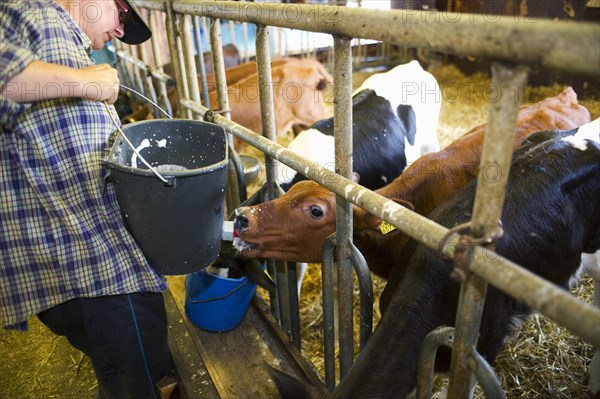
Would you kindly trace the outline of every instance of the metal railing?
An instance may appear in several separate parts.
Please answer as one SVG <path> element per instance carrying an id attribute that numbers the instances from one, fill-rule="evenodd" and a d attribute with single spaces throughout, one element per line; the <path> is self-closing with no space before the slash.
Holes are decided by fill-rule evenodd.
<path id="1" fill-rule="evenodd" d="M 447 229 L 351 181 L 352 161 L 342 155 L 352 153 L 351 103 L 352 50 L 350 44 L 352 39 L 370 39 L 400 46 L 491 59 L 494 63 L 492 69 L 492 84 L 504 89 L 491 107 L 481 160 L 481 165 L 494 163 L 504 170 L 509 170 L 517 115 L 527 78 L 527 67 L 532 66 L 593 76 L 599 76 L 600 48 L 597 44 L 600 28 L 599 24 L 538 20 L 534 22 L 507 17 L 428 11 L 396 10 L 384 11 L 349 8 L 332 5 L 310 5 L 201 0 L 138 0 L 139 8 L 165 14 L 166 30 L 179 99 L 178 116 L 198 119 L 207 118 L 225 127 L 231 134 L 265 153 L 269 199 L 277 195 L 275 176 L 277 162 L 282 162 L 337 194 L 337 249 L 338 275 L 340 372 L 342 380 L 352 366 L 354 345 L 352 311 L 352 204 L 358 205 L 431 248 L 436 248 L 447 233 Z M 260 83 L 261 114 L 263 123 L 263 137 L 229 120 L 224 66 L 220 37 L 220 19 L 256 24 L 256 45 L 257 68 L 260 82 L 270 82 L 269 26 L 330 34 L 334 39 L 334 131 L 336 146 L 336 174 L 275 143 L 275 131 L 272 86 Z M 472 352 L 477 337 L 467 331 L 479 326 L 485 292 L 488 282 L 537 311 L 560 323 L 588 342 L 600 347 L 600 310 L 499 256 L 491 260 L 488 249 L 476 246 L 470 264 L 471 273 L 461 289 L 452 355 L 452 367 L 449 397 L 464 397 L 472 372 L 469 365 L 477 362 Z M 216 115 L 200 102 L 191 25 L 191 17 L 208 17 L 218 102 L 210 106 L 224 111 Z M 472 236 L 485 236 L 496 228 L 502 209 L 506 179 L 499 184 L 488 184 L 479 176 L 472 223 Z M 445 249 L 446 256 L 453 258 L 456 239 L 449 242 Z M 325 376 L 331 389 L 332 376 Z M 498 274 L 499 267 L 506 271 Z"/>

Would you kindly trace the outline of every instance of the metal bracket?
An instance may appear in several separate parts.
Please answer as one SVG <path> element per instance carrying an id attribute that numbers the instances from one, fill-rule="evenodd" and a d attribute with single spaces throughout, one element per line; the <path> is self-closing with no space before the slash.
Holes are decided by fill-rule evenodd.
<path id="1" fill-rule="evenodd" d="M 470 235 L 472 227 L 470 222 L 457 225 L 451 228 L 440 241 L 438 248 L 438 255 L 453 262 L 454 268 L 450 276 L 454 280 L 460 282 L 466 282 L 469 274 L 469 262 L 472 258 L 473 248 L 476 246 L 488 246 L 495 243 L 503 234 L 502 224 L 499 220 L 497 229 L 487 235 L 480 237 L 474 237 Z M 454 253 L 452 259 L 447 255 L 445 251 L 450 241 L 455 235 L 459 236 L 458 240 L 455 245 Z"/>

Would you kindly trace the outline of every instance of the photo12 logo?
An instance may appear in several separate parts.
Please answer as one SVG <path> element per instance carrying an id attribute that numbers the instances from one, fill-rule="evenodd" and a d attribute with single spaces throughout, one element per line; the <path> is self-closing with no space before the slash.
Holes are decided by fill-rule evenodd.
<path id="1" fill-rule="evenodd" d="M 210 2 L 204 2 L 200 5 L 203 15 L 214 17 L 252 22 L 257 22 L 269 25 L 276 25 L 276 19 L 289 23 L 298 23 L 308 21 L 315 23 L 331 24 L 338 22 L 338 14 L 339 6 L 326 4 L 284 4 L 279 2 L 279 0 L 266 0 L 268 1 L 258 3 L 241 1 L 233 4 L 231 2 L 224 4 L 218 1 Z"/>

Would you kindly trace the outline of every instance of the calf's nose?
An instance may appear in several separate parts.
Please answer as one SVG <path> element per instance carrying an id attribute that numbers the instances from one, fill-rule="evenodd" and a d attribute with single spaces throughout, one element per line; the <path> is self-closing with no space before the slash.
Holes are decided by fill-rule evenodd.
<path id="1" fill-rule="evenodd" d="M 249 226 L 249 222 L 248 218 L 241 214 L 238 214 L 235 218 L 234 225 L 234 229 L 238 231 L 242 231 L 247 229 Z"/>

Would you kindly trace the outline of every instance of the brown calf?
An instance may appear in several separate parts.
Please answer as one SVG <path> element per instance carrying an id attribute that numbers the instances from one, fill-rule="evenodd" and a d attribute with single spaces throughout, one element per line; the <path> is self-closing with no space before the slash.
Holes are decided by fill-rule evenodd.
<path id="1" fill-rule="evenodd" d="M 275 200 L 255 206 L 238 208 L 235 222 L 238 248 L 244 255 L 299 262 L 320 262 L 324 239 L 335 231 L 335 194 L 312 181 L 305 181 L 296 184 L 283 196 Z M 375 192 L 389 198 L 407 201 L 420 214 L 427 215 L 438 205 L 448 200 L 477 175 L 485 129 L 483 125 L 473 129 L 440 151 L 422 156 L 391 183 Z M 576 95 L 571 88 L 566 88 L 561 94 L 534 104 L 522 106 L 518 115 L 514 148 L 518 148 L 523 140 L 534 131 L 555 129 L 560 130 L 573 129 L 590 121 L 590 115 L 586 108 L 578 104 Z M 375 229 L 382 221 L 354 205 L 354 242 L 363 253 L 372 271 L 384 277 L 388 276 L 393 260 L 398 257 L 409 237 L 397 230 L 385 235 Z"/>
<path id="2" fill-rule="evenodd" d="M 321 63 L 315 59 L 277 58 L 272 61 L 271 73 L 273 85 L 273 94 L 276 129 L 277 134 L 283 134 L 292 127 L 304 129 L 315 122 L 330 117 L 325 101 L 325 97 L 322 91 L 333 82 L 333 78 Z M 262 132 L 262 123 L 260 110 L 258 78 L 255 62 L 250 62 L 226 70 L 226 74 L 228 85 L 227 91 L 231 113 L 231 120 L 257 133 Z M 146 104 L 139 110 L 132 114 L 122 118 L 123 124 L 141 120 L 152 119 L 152 105 Z M 174 115 L 177 110 L 177 99 L 175 89 L 171 89 L 168 94 Z M 209 96 L 211 108 L 216 109 L 218 102 L 217 91 L 210 91 Z M 208 89 L 215 88 L 214 76 L 207 75 Z M 245 143 L 236 139 L 236 150 L 240 151 L 245 147 Z"/>
<path id="3" fill-rule="evenodd" d="M 283 134 L 294 126 L 298 126 L 303 129 L 317 121 L 327 118 L 329 114 L 325 101 L 325 97 L 322 91 L 334 80 L 322 64 L 315 59 L 308 58 L 298 60 L 273 67 L 271 71 L 273 90 L 275 129 L 277 134 Z M 259 98 L 259 85 L 257 73 L 228 86 L 227 91 L 231 113 L 231 119 L 237 123 L 257 133 L 262 133 L 262 123 Z M 210 105 L 214 108 L 217 103 L 217 92 L 210 92 Z M 245 147 L 245 143 L 239 141 L 235 148 L 239 151 Z"/>

